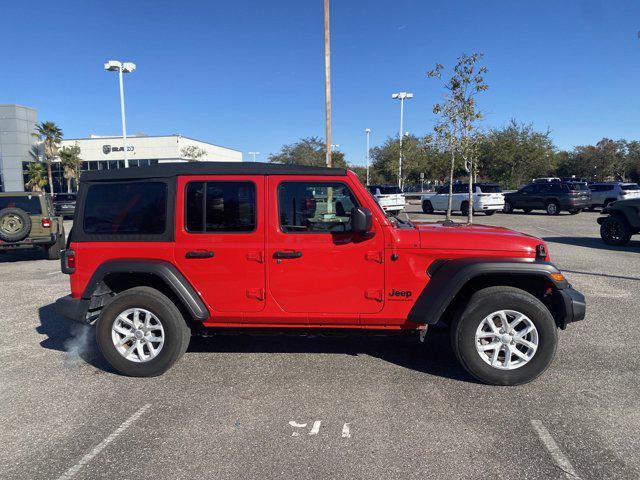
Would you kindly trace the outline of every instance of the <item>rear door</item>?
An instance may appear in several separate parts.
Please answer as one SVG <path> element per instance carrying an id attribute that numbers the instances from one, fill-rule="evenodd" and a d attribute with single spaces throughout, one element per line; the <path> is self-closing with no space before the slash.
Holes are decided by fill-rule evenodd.
<path id="1" fill-rule="evenodd" d="M 213 320 L 228 319 L 236 321 L 227 312 L 259 312 L 265 307 L 265 257 L 264 176 L 238 176 L 186 176 L 178 178 L 178 191 L 175 260 L 180 269 L 200 294 L 212 313 Z M 216 312 L 222 312 L 221 316 L 216 319 Z"/>
<path id="2" fill-rule="evenodd" d="M 281 176 L 270 176 L 268 180 L 269 210 L 269 222 L 267 255 L 270 293 L 281 308 L 287 312 L 296 313 L 308 313 L 310 323 L 337 324 L 352 324 L 357 321 L 358 314 L 379 312 L 383 307 L 384 272 L 383 257 L 384 241 L 382 231 L 374 219 L 372 235 L 364 236 L 351 233 L 350 215 L 352 208 L 366 204 L 365 198 L 358 198 L 346 177 L 333 178 L 317 177 L 294 178 Z"/>

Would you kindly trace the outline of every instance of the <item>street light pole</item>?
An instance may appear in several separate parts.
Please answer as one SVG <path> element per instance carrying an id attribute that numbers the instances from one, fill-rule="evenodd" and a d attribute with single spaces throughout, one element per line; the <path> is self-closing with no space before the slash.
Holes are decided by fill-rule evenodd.
<path id="1" fill-rule="evenodd" d="M 370 135 L 371 131 L 370 127 L 365 129 L 366 137 L 366 185 L 368 186 L 370 183 L 370 173 L 369 169 L 370 157 Z"/>
<path id="2" fill-rule="evenodd" d="M 400 118 L 399 141 L 399 156 L 398 179 L 398 187 L 402 190 L 402 168 L 403 152 L 402 148 L 403 142 L 403 126 L 404 104 L 404 100 L 413 98 L 413 94 L 406 92 L 393 93 L 391 98 L 400 100 Z"/>
<path id="3" fill-rule="evenodd" d="M 250 155 L 252 155 L 253 159 L 253 160 L 251 161 L 256 162 L 256 156 L 260 154 L 260 152 L 257 152 L 251 151 L 247 153 Z"/>
<path id="4" fill-rule="evenodd" d="M 134 63 L 128 62 L 123 63 L 119 61 L 115 61 L 111 60 L 104 65 L 105 70 L 110 71 L 118 71 L 119 83 L 120 98 L 121 114 L 123 145 L 124 162 L 125 168 L 129 167 L 127 147 L 126 126 L 126 122 L 124 100 L 123 73 L 130 73 L 136 70 L 136 66 Z"/>

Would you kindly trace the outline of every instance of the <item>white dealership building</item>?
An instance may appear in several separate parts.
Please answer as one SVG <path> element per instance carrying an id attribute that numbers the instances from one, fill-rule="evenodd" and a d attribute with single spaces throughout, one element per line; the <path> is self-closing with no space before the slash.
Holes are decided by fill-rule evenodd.
<path id="1" fill-rule="evenodd" d="M 242 152 L 186 137 L 178 134 L 157 136 L 139 135 L 127 136 L 127 158 L 130 166 L 134 167 L 167 162 L 188 161 L 190 152 L 200 152 L 199 161 L 224 161 L 239 162 L 243 161 Z M 61 146 L 66 147 L 77 145 L 80 149 L 80 157 L 83 161 L 83 170 L 104 170 L 124 167 L 124 148 L 121 136 L 103 136 L 93 135 L 88 138 L 66 139 L 62 141 Z"/>

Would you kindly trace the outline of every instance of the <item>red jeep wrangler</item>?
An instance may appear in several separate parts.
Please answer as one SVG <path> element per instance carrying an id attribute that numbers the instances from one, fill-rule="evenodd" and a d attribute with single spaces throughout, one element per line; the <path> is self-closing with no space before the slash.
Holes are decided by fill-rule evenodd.
<path id="1" fill-rule="evenodd" d="M 62 271 L 70 275 L 71 295 L 57 300 L 57 313 L 77 321 L 96 324 L 98 347 L 115 370 L 130 376 L 153 376 L 165 372 L 187 350 L 192 328 L 353 329 L 392 332 L 421 331 L 438 322 L 449 325 L 454 352 L 465 369 L 476 378 L 490 384 L 510 385 L 528 382 L 543 372 L 553 359 L 557 343 L 557 329 L 585 317 L 585 298 L 571 287 L 549 258 L 545 244 L 539 239 L 502 228 L 474 225 L 405 222 L 387 217 L 353 172 L 337 169 L 254 163 L 180 163 L 138 168 L 83 173 L 74 226 L 62 258 Z"/>

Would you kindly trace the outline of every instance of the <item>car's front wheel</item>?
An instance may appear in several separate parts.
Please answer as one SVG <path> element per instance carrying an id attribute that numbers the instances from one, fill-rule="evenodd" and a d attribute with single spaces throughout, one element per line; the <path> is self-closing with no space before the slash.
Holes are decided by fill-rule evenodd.
<path id="1" fill-rule="evenodd" d="M 431 202 L 428 200 L 426 200 L 422 202 L 422 209 L 423 213 L 428 214 L 430 214 L 434 212 L 434 209 Z"/>
<path id="2" fill-rule="evenodd" d="M 609 245 L 619 246 L 627 244 L 630 240 L 632 235 L 631 230 L 625 219 L 615 216 L 610 216 L 605 218 L 600 227 L 600 235 L 604 242 Z"/>
<path id="3" fill-rule="evenodd" d="M 495 385 L 516 385 L 530 382 L 541 374 L 550 364 L 555 354 L 557 343 L 557 332 L 555 321 L 546 306 L 534 296 L 520 289 L 504 286 L 486 288 L 475 293 L 462 313 L 455 319 L 451 329 L 452 347 L 462 366 L 474 377 L 484 383 Z"/>
<path id="4" fill-rule="evenodd" d="M 503 212 L 508 214 L 513 213 L 514 208 L 512 203 L 510 200 L 506 200 L 504 204 L 503 211 Z"/>
<path id="5" fill-rule="evenodd" d="M 148 287 L 135 287 L 120 293 L 103 309 L 98 320 L 96 337 L 99 349 L 111 366 L 121 374 L 137 377 L 150 377 L 160 375 L 169 369 L 186 351 L 190 338 L 190 331 L 180 311 L 172 301 L 158 290 Z"/>
<path id="6" fill-rule="evenodd" d="M 545 209 L 547 214 L 550 215 L 558 215 L 560 211 L 560 208 L 557 202 L 554 201 L 550 201 L 546 203 Z"/>

